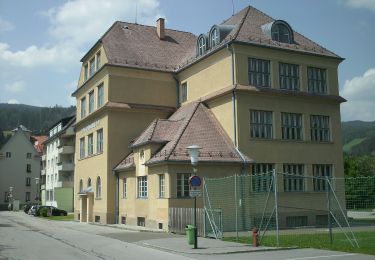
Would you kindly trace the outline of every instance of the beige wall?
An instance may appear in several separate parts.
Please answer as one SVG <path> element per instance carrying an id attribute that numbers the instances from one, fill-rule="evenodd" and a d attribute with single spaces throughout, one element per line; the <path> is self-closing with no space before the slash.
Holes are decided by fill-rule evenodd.
<path id="1" fill-rule="evenodd" d="M 187 98 L 187 102 L 195 100 L 200 98 L 213 92 L 232 85 L 232 77 L 231 70 L 232 72 L 231 64 L 232 64 L 230 52 L 225 48 L 212 55 L 184 70 L 177 75 L 178 78 L 181 83 L 187 82 L 188 90 Z"/>

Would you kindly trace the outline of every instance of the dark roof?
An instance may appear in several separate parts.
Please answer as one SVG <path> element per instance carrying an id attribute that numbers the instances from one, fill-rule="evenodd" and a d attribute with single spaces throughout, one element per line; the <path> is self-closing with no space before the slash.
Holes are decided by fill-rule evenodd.
<path id="1" fill-rule="evenodd" d="M 252 162 L 249 158 L 237 151 L 233 143 L 210 110 L 202 103 L 194 103 L 183 106 L 167 119 L 160 119 L 153 121 L 137 139 L 132 143 L 131 148 L 138 147 L 151 143 L 161 143 L 161 148 L 144 164 L 149 165 L 167 162 L 179 162 L 190 163 L 190 159 L 185 148 L 191 145 L 198 145 L 202 147 L 199 158 L 199 162 L 213 162 L 218 163 L 222 162 L 229 163 L 244 163 L 241 154 L 247 163 Z M 130 167 L 135 165 L 131 163 L 133 155 L 131 152 L 114 170 L 126 169 L 125 165 Z"/>

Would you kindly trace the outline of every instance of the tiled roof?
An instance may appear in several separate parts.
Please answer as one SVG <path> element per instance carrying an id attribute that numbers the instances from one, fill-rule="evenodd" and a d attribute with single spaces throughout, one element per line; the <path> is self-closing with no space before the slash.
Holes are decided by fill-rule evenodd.
<path id="1" fill-rule="evenodd" d="M 189 32 L 165 29 L 165 39 L 161 40 L 157 37 L 156 27 L 117 21 L 112 26 L 99 40 L 103 45 L 108 59 L 108 64 L 114 65 L 150 69 L 161 71 L 175 72 L 186 67 L 208 55 L 216 50 L 221 48 L 228 43 L 233 42 L 256 45 L 274 48 L 332 57 L 341 59 L 339 56 L 321 46 L 295 31 L 294 32 L 294 43 L 290 44 L 274 41 L 262 31 L 262 26 L 276 20 L 253 7 L 248 6 L 225 21 L 220 25 L 235 25 L 234 29 L 224 38 L 220 44 L 211 49 L 204 55 L 196 57 L 196 44 L 197 36 Z"/>
<path id="2" fill-rule="evenodd" d="M 48 138 L 48 136 L 31 136 L 31 139 L 35 142 L 33 143 L 35 148 L 38 153 L 43 153 L 44 143 Z"/>
<path id="3" fill-rule="evenodd" d="M 187 153 L 186 148 L 191 145 L 198 145 L 202 147 L 199 158 L 199 162 L 214 162 L 218 163 L 222 162 L 231 163 L 243 163 L 240 153 L 236 149 L 233 143 L 209 109 L 202 103 L 190 103 L 180 108 L 170 117 L 166 120 L 159 119 L 152 122 L 138 138 L 134 142 L 131 147 L 135 147 L 144 145 L 148 143 L 156 142 L 161 143 L 161 147 L 159 151 L 150 158 L 145 164 L 149 165 L 166 162 L 190 162 L 190 158 Z M 132 153 L 123 160 L 123 162 L 119 164 L 133 166 L 126 162 L 131 161 Z M 252 161 L 242 154 L 247 163 Z M 115 169 L 119 169 L 117 166 Z"/>
<path id="4" fill-rule="evenodd" d="M 123 159 L 114 169 L 114 171 L 116 171 L 120 170 L 133 168 L 135 167 L 134 160 L 134 155 L 135 154 L 131 153 Z"/>

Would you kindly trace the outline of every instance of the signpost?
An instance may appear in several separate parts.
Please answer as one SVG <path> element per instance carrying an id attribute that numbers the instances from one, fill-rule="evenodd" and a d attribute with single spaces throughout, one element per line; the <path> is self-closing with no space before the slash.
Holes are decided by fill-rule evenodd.
<path id="1" fill-rule="evenodd" d="M 196 175 L 194 175 L 189 178 L 190 190 L 189 195 L 194 198 L 194 238 L 195 236 L 194 243 L 194 249 L 197 249 L 198 242 L 197 241 L 197 227 L 196 204 L 196 198 L 200 196 L 201 196 L 201 192 L 200 187 L 202 182 L 200 177 Z"/>

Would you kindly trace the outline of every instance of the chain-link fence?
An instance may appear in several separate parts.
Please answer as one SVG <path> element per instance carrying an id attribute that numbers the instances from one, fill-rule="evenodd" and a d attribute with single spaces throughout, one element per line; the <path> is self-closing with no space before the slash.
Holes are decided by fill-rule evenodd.
<path id="1" fill-rule="evenodd" d="M 298 169 L 293 169 L 288 173 L 280 173 L 270 172 L 262 174 L 238 175 L 217 179 L 205 179 L 204 192 L 204 203 L 206 211 L 206 234 L 218 238 L 225 236 L 238 238 L 251 236 L 251 232 L 255 227 L 258 231 L 261 244 L 275 246 L 279 245 L 298 246 L 317 243 L 346 243 L 354 247 L 359 246 L 355 235 L 359 232 L 375 232 L 375 177 L 347 178 L 332 178 L 323 175 L 306 177 L 302 174 L 298 174 Z"/>

